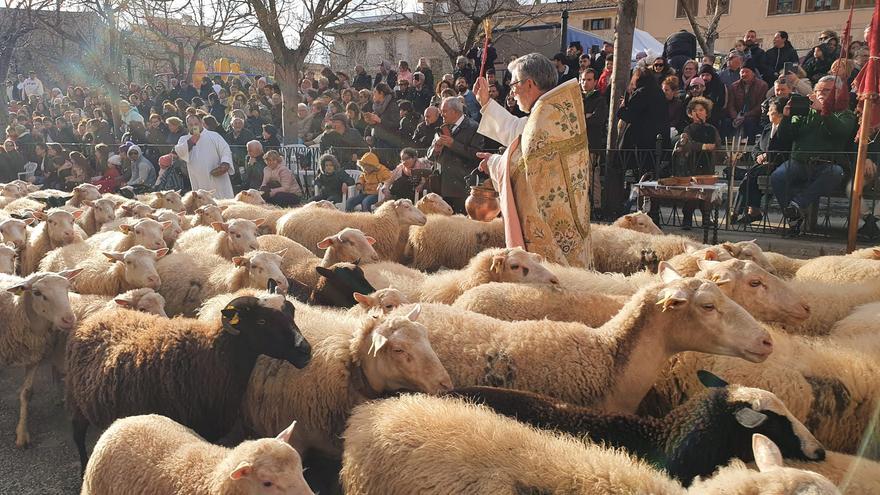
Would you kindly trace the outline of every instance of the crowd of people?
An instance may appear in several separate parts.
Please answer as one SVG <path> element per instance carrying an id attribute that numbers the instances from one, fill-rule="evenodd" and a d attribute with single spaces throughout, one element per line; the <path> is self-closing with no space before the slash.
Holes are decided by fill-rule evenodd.
<path id="1" fill-rule="evenodd" d="M 403 59 L 394 67 L 383 61 L 372 75 L 360 64 L 351 72 L 330 70 L 306 71 L 299 85 L 297 112 L 300 143 L 321 149 L 313 197 L 306 198 L 299 178 L 284 167 L 279 149 L 283 121 L 281 89 L 264 77 L 204 77 L 197 87 L 184 78 L 120 88 L 119 98 L 111 98 L 108 88 L 71 86 L 47 90 L 34 72 L 9 79 L 5 85 L 11 120 L 0 156 L 0 182 L 15 179 L 21 174 L 47 187 L 70 190 L 83 181 L 98 184 L 102 190 L 134 194 L 144 191 L 203 187 L 219 191 L 221 198 L 248 187 L 261 190 L 268 202 L 290 206 L 313 198 L 340 202 L 347 187 L 356 186 L 344 207 L 369 211 L 381 198 L 412 197 L 427 188 L 439 194 L 461 213 L 470 187 L 480 182 L 477 152 L 499 152 L 500 145 L 477 132 L 483 107 L 472 91 L 481 67 L 485 66 L 489 97 L 514 116 L 524 116 L 510 90 L 519 83 L 506 68 L 496 74 L 497 50 L 480 42 L 457 60 L 453 72 L 436 75 L 424 57 L 412 67 Z M 814 48 L 799 56 L 783 30 L 775 33 L 767 51 L 758 46 L 757 32 L 749 30 L 722 61 L 645 53 L 638 55 L 627 94 L 619 108 L 610 108 L 610 85 L 614 46 L 608 43 L 588 54 L 577 41 L 551 59 L 560 85 L 573 78 L 579 80 L 593 165 L 603 163 L 610 111 L 619 118 L 620 146 L 636 158 L 609 170 L 604 188 L 619 190 L 623 167 L 655 176 L 714 173 L 717 152 L 725 138 L 757 142 L 756 160 L 762 167 L 744 177 L 745 191 L 737 212 L 739 221 L 751 222 L 761 217 L 755 180 L 758 175 L 772 173 L 773 190 L 787 218 L 796 224 L 810 204 L 842 185 L 848 168 L 838 153 L 853 150 L 855 99 L 847 88 L 867 59 L 867 47 L 855 40 L 842 55 L 839 36 L 824 30 Z M 665 169 L 655 158 L 659 139 L 663 149 L 675 150 Z M 595 209 L 605 194 L 595 173 L 591 193 Z M 607 215 L 617 214 L 625 205 L 611 194 Z M 690 208 L 685 214 L 685 225 L 690 225 Z"/>

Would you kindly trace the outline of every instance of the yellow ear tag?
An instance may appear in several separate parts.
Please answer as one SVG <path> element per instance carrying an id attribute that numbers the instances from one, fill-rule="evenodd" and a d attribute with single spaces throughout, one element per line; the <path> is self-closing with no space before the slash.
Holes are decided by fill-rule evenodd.
<path id="1" fill-rule="evenodd" d="M 668 296 L 655 303 L 658 305 L 662 305 L 661 312 L 665 312 L 670 306 L 674 305 L 675 301 L 672 296 Z"/>
<path id="2" fill-rule="evenodd" d="M 239 323 L 241 321 L 237 313 L 234 317 L 229 320 L 229 322 L 231 325 L 235 325 Z"/>

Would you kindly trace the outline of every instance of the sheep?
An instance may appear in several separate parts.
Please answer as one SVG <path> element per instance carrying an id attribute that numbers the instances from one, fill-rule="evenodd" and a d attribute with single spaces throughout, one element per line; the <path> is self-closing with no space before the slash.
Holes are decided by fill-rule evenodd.
<path id="1" fill-rule="evenodd" d="M 187 214 L 194 214 L 196 210 L 200 207 L 208 205 L 215 205 L 217 204 L 213 196 L 214 192 L 200 189 L 187 192 L 182 199 Z"/>
<path id="2" fill-rule="evenodd" d="M 263 251 L 251 251 L 242 256 L 233 258 L 232 262 L 215 255 L 198 253 L 174 252 L 162 258 L 157 264 L 157 270 L 161 279 L 159 291 L 167 301 L 166 307 L 169 315 L 194 315 L 203 301 L 216 295 L 235 291 L 247 287 L 265 288 L 270 279 L 276 281 L 283 292 L 287 292 L 289 286 L 280 266 L 283 253 L 271 253 Z"/>
<path id="3" fill-rule="evenodd" d="M 281 310 L 267 307 L 252 297 L 240 297 L 229 302 L 218 320 L 206 322 L 184 318 L 169 319 L 123 309 L 105 310 L 92 315 L 69 335 L 67 349 L 66 402 L 73 413 L 74 436 L 83 470 L 86 466 L 85 434 L 90 423 L 103 429 L 119 417 L 149 413 L 162 414 L 189 427 L 209 441 L 214 441 L 228 433 L 237 418 L 247 383 L 258 357 L 263 354 L 301 368 L 310 361 L 311 348 L 294 323 L 294 307 L 286 302 Z"/>
<path id="4" fill-rule="evenodd" d="M 698 476 L 708 476 L 735 457 L 746 462 L 752 460 L 750 446 L 753 433 L 763 433 L 780 446 L 785 457 L 803 460 L 822 461 L 826 451 L 801 422 L 794 417 L 779 398 L 768 391 L 728 384 L 707 372 L 699 377 L 710 389 L 695 396 L 662 418 L 642 417 L 626 414 L 608 414 L 577 406 L 534 393 L 488 387 L 468 387 L 454 390 L 451 394 L 486 406 L 498 413 L 536 427 L 588 438 L 592 442 L 625 450 L 635 456 L 659 467 L 687 487 Z"/>
<path id="5" fill-rule="evenodd" d="M 394 287 L 401 291 L 410 300 L 451 304 L 468 289 L 491 282 L 524 282 L 558 284 L 558 279 L 543 264 L 543 257 L 533 253 L 528 253 L 520 248 L 511 249 L 488 249 L 473 258 L 467 266 L 460 270 L 451 270 L 431 275 L 424 275 L 414 270 L 388 263 L 380 263 L 375 266 L 365 265 L 364 270 L 371 285 L 377 288 Z"/>
<path id="6" fill-rule="evenodd" d="M 321 249 L 326 249 L 322 259 L 317 257 L 308 249 L 296 242 L 280 235 L 265 235 L 257 237 L 258 248 L 265 251 L 276 252 L 285 250 L 282 260 L 281 268 L 287 278 L 292 278 L 313 290 L 317 285 L 320 277 L 315 268 L 319 266 L 327 268 L 339 262 L 354 262 L 359 261 L 367 263 L 378 261 L 378 255 L 372 247 L 376 240 L 366 236 L 357 229 L 346 228 L 334 235 L 324 239 L 317 245 Z"/>
<path id="7" fill-rule="evenodd" d="M 42 221 L 34 229 L 28 238 L 27 243 L 20 253 L 21 272 L 24 276 L 35 272 L 40 261 L 50 250 L 80 241 L 85 237 L 84 233 L 78 233 L 74 223 L 82 214 L 81 210 L 70 212 L 59 209 L 51 209 L 46 212 L 38 211 L 33 212 L 35 218 Z"/>
<path id="8" fill-rule="evenodd" d="M 175 212 L 169 209 L 158 209 L 155 214 L 155 219 L 160 222 L 170 222 L 169 228 L 163 229 L 163 239 L 168 247 L 173 247 L 177 240 L 184 231 L 184 225 L 187 219 L 183 212 Z"/>
<path id="9" fill-rule="evenodd" d="M 452 216 L 454 213 L 452 208 L 439 194 L 431 192 L 427 194 L 417 201 L 416 207 L 426 215 L 435 214 L 446 216 Z"/>
<path id="10" fill-rule="evenodd" d="M 642 289 L 607 323 L 596 329 L 577 323 L 542 321 L 508 322 L 438 304 L 423 304 L 422 310 L 432 344 L 458 386 L 481 385 L 501 386 L 540 393 L 570 402 L 611 412 L 633 413 L 671 356 L 686 349 L 733 356 L 754 362 L 765 361 L 774 348 L 768 332 L 743 309 L 725 296 L 713 283 L 696 279 L 681 279 L 668 270 L 663 273 L 665 282 Z M 405 305 L 391 314 L 405 310 Z"/>
<path id="11" fill-rule="evenodd" d="M 28 239 L 32 231 L 28 227 L 36 222 L 36 218 L 28 218 L 23 220 L 19 219 L 10 218 L 0 221 L 0 239 L 4 242 L 11 243 L 17 252 L 21 252 L 27 245 Z"/>
<path id="12" fill-rule="evenodd" d="M 116 211 L 117 218 L 130 217 L 142 219 L 143 218 L 150 218 L 156 209 L 140 201 L 134 200 L 127 200 L 121 203 L 120 203 Z"/>
<path id="13" fill-rule="evenodd" d="M 9 184 L 3 184 L 0 188 L 0 207 L 4 207 L 10 203 L 27 195 L 27 193 L 22 191 L 17 184 L 7 183 Z"/>
<path id="14" fill-rule="evenodd" d="M 183 203 L 181 196 L 177 191 L 170 190 L 168 191 L 158 191 L 145 195 L 139 196 L 138 199 L 155 209 L 168 209 L 177 212 L 185 212 L 186 208 Z"/>
<path id="15" fill-rule="evenodd" d="M 3 323 L 0 327 L 0 366 L 25 366 L 25 379 L 19 391 L 20 413 L 16 429 L 16 447 L 23 448 L 30 444 L 30 436 L 27 428 L 29 403 L 36 371 L 39 364 L 50 351 L 55 337 L 55 329 L 70 331 L 78 321 L 71 308 L 68 296 L 69 281 L 78 276 L 79 270 L 71 270 L 58 273 L 36 273 L 24 278 L 0 274 L 0 312 L 3 316 Z"/>
<path id="16" fill-rule="evenodd" d="M 654 223 L 650 216 L 640 211 L 630 214 L 626 214 L 620 217 L 611 224 L 612 226 L 652 235 L 664 235 L 663 231 Z"/>
<path id="17" fill-rule="evenodd" d="M 81 203 L 85 208 L 83 215 L 76 220 L 76 224 L 89 236 L 93 235 L 99 231 L 103 225 L 115 219 L 115 212 L 116 204 L 110 200 L 101 198 L 97 200 L 86 200 Z"/>
<path id="18" fill-rule="evenodd" d="M 342 454 L 342 443 L 340 437 L 351 409 L 360 403 L 377 398 L 384 393 L 403 389 L 435 394 L 451 390 L 452 384 L 446 371 L 432 348 L 423 325 L 418 322 L 419 306 L 412 307 L 403 315 L 378 317 L 366 316 L 359 319 L 338 315 L 329 317 L 323 311 L 297 305 L 298 322 L 303 333 L 313 345 L 313 359 L 307 368 L 298 370 L 280 361 L 260 358 L 252 374 L 242 406 L 242 419 L 246 430 L 263 436 L 265 431 L 277 431 L 277 424 L 288 424 L 294 417 L 308 433 L 295 439 L 292 445 L 303 457 L 314 451 L 336 458 Z"/>
<path id="19" fill-rule="evenodd" d="M 223 205 L 222 216 L 223 220 L 242 219 L 255 220 L 259 218 L 265 219 L 265 221 L 260 227 L 260 235 L 277 234 L 277 224 L 279 219 L 288 213 L 295 210 L 284 208 L 268 208 L 263 206 L 239 202 Z"/>
<path id="20" fill-rule="evenodd" d="M 348 310 L 348 314 L 357 315 L 368 314 L 375 310 L 379 313 L 386 314 L 401 306 L 410 302 L 403 293 L 396 289 L 390 288 L 385 288 L 373 292 L 369 294 L 364 294 L 355 292 L 352 297 L 359 303 Z"/>
<path id="21" fill-rule="evenodd" d="M 235 195 L 233 199 L 226 199 L 217 201 L 217 205 L 233 205 L 238 203 L 242 203 L 262 206 L 268 208 L 274 208 L 267 203 L 262 196 L 262 192 L 257 189 L 247 189 L 241 191 Z"/>
<path id="22" fill-rule="evenodd" d="M 844 256 L 825 256 L 807 260 L 796 272 L 795 279 L 800 280 L 829 282 L 840 284 L 874 281 L 880 278 L 880 263 L 876 260 L 856 258 Z"/>
<path id="23" fill-rule="evenodd" d="M 726 261 L 734 259 L 733 255 L 721 245 L 717 245 L 698 249 L 688 246 L 686 252 L 675 256 L 664 262 L 684 276 L 693 276 L 700 270 L 698 264 L 699 260 L 720 261 Z"/>
<path id="24" fill-rule="evenodd" d="M 863 259 L 876 260 L 880 260 L 880 247 L 870 247 L 865 249 L 856 250 L 846 255 L 848 257 L 859 258 Z"/>
<path id="25" fill-rule="evenodd" d="M 295 422 L 275 437 L 246 441 L 233 449 L 210 444 L 191 430 L 168 418 L 157 415 L 141 415 L 117 420 L 99 438 L 83 478 L 82 495 L 121 493 L 167 494 L 180 492 L 184 486 L 187 493 L 226 495 L 261 493 L 273 490 L 290 495 L 314 495 L 304 479 L 300 456 L 289 445 Z"/>
<path id="26" fill-rule="evenodd" d="M 880 359 L 880 340 L 878 336 L 880 330 L 880 302 L 875 302 L 857 307 L 847 316 L 834 324 L 829 333 L 829 338 L 834 344 L 866 354 L 875 359 Z"/>
<path id="27" fill-rule="evenodd" d="M 461 215 L 448 216 L 433 214 L 428 216 L 424 226 L 411 228 L 406 249 L 406 256 L 411 259 L 411 266 L 419 270 L 431 272 L 442 268 L 457 269 L 465 267 L 472 258 L 486 249 L 505 247 L 503 219 L 496 219 L 490 222 L 480 222 Z"/>
<path id="28" fill-rule="evenodd" d="M 5 274 L 14 275 L 16 272 L 16 265 L 17 253 L 14 245 L 10 242 L 0 243 L 0 274 Z"/>
<path id="29" fill-rule="evenodd" d="M 400 230 L 412 225 L 424 225 L 426 221 L 425 215 L 413 206 L 411 201 L 403 199 L 384 202 L 374 213 L 347 213 L 321 208 L 302 208 L 291 211 L 280 218 L 277 225 L 277 233 L 298 242 L 320 256 L 317 245 L 321 240 L 338 232 L 345 227 L 356 228 L 377 240 L 374 246 L 381 259 L 394 261 Z"/>
<path id="30" fill-rule="evenodd" d="M 404 395 L 399 397 L 363 404 L 354 409 L 344 433 L 343 467 L 340 476 L 346 495 L 400 495 L 418 493 L 461 495 L 496 494 L 577 494 L 582 495 L 637 494 L 682 495 L 685 491 L 679 484 L 648 465 L 621 452 L 590 445 L 571 437 L 541 431 L 493 413 L 486 408 L 450 398 L 437 398 L 418 395 Z"/>
<path id="31" fill-rule="evenodd" d="M 168 221 L 158 222 L 150 218 L 142 218 L 118 225 L 118 230 L 101 232 L 86 239 L 86 243 L 98 249 L 109 251 L 124 251 L 134 246 L 139 245 L 149 249 L 159 249 L 167 247 L 164 237 L 164 231 L 170 228 L 172 223 Z"/>
<path id="32" fill-rule="evenodd" d="M 140 246 L 135 246 L 121 252 L 99 250 L 85 243 L 77 243 L 50 252 L 41 262 L 40 267 L 42 271 L 57 271 L 66 269 L 81 268 L 83 271 L 73 283 L 74 290 L 82 294 L 87 294 L 111 296 L 133 289 L 142 288 L 158 289 L 162 282 L 157 270 L 157 261 L 167 254 L 168 249 L 150 250 Z"/>
<path id="33" fill-rule="evenodd" d="M 652 252 L 656 257 L 658 261 L 668 260 L 674 256 L 685 252 L 688 246 L 698 249 L 706 247 L 686 237 L 670 235 L 652 235 L 611 226 L 597 225 L 591 225 L 591 238 L 594 268 L 600 272 L 610 272 L 630 274 L 640 270 L 643 250 Z"/>
<path id="34" fill-rule="evenodd" d="M 802 461 L 787 459 L 783 462 L 786 467 L 795 469 L 808 470 L 819 474 L 830 480 L 839 487 L 841 492 L 845 495 L 859 495 L 880 493 L 880 463 L 860 457 L 833 452 L 827 452 L 825 460 L 821 462 Z M 757 494 L 762 492 L 752 492 Z"/>
<path id="35" fill-rule="evenodd" d="M 45 205 L 37 200 L 27 197 L 16 199 L 4 205 L 4 210 L 9 214 L 21 216 L 29 215 L 32 211 L 41 211 L 45 209 Z"/>
<path id="36" fill-rule="evenodd" d="M 376 290 L 367 280 L 361 267 L 355 264 L 342 262 L 327 268 L 319 266 L 314 269 L 320 274 L 320 279 L 305 302 L 311 305 L 315 305 L 346 308 L 350 308 L 358 303 L 353 294 L 358 293 L 371 293 Z"/>
<path id="37" fill-rule="evenodd" d="M 70 294 L 71 307 L 78 321 L 82 321 L 92 314 L 105 309 L 123 308 L 168 318 L 165 309 L 165 299 L 155 290 L 148 288 L 138 288 L 113 296 Z"/>
<path id="38" fill-rule="evenodd" d="M 210 205 L 206 205 L 196 209 L 194 215 L 188 216 L 186 218 L 182 225 L 187 229 L 193 228 L 199 226 L 205 226 L 210 227 L 214 222 L 222 223 L 224 220 L 223 213 L 227 208 L 226 206 Z"/>
<path id="39" fill-rule="evenodd" d="M 84 201 L 93 201 L 103 198 L 97 186 L 89 183 L 83 183 L 74 187 L 72 191 L 72 197 L 67 201 L 66 205 L 75 209 L 82 208 Z"/>
<path id="40" fill-rule="evenodd" d="M 178 238 L 175 244 L 175 251 L 187 251 L 195 253 L 205 253 L 214 254 L 229 260 L 236 256 L 240 256 L 249 251 L 258 249 L 257 234 L 257 228 L 264 222 L 263 218 L 253 221 L 240 219 L 222 223 L 215 223 L 208 227 L 196 227 L 185 232 Z"/>

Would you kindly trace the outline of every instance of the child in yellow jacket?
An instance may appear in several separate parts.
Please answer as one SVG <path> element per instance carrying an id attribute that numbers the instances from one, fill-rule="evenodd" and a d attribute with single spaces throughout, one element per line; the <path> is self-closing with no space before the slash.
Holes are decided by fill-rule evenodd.
<path id="1" fill-rule="evenodd" d="M 371 152 L 366 152 L 356 163 L 363 172 L 359 178 L 356 187 L 357 193 L 346 202 L 346 211 L 350 211 L 360 203 L 363 212 L 370 212 L 372 207 L 378 200 L 378 191 L 380 186 L 391 178 L 392 175 L 388 168 L 381 164 L 377 155 Z"/>

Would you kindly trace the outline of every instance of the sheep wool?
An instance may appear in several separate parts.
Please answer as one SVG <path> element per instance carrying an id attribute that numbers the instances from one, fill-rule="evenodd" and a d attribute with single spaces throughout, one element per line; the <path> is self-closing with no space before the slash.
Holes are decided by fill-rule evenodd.
<path id="1" fill-rule="evenodd" d="M 653 235 L 611 226 L 595 225 L 591 229 L 594 269 L 600 272 L 614 272 L 626 274 L 633 274 L 642 268 L 644 256 L 643 251 L 652 252 L 657 261 L 666 261 L 679 254 L 686 252 L 688 246 L 697 249 L 706 247 L 686 237 L 670 235 Z"/>
<path id="2" fill-rule="evenodd" d="M 487 249 L 505 247 L 503 220 L 498 218 L 490 222 L 480 222 L 461 215 L 450 216 L 430 214 L 424 226 L 417 226 L 410 229 L 406 251 L 413 268 L 430 272 L 442 269 L 462 269 L 474 256 Z"/>
<path id="3" fill-rule="evenodd" d="M 294 210 L 287 208 L 269 208 L 259 205 L 237 202 L 239 203 L 231 203 L 227 205 L 223 205 L 222 215 L 223 219 L 227 221 L 233 219 L 245 219 L 253 221 L 262 218 L 266 220 L 259 228 L 260 235 L 273 234 L 277 234 L 277 224 L 280 218 Z"/>
<path id="4" fill-rule="evenodd" d="M 876 281 L 880 276 L 880 264 L 877 260 L 843 256 L 827 256 L 809 259 L 796 271 L 795 278 L 799 280 L 822 281 L 837 283 L 847 283 L 871 281 Z"/>

